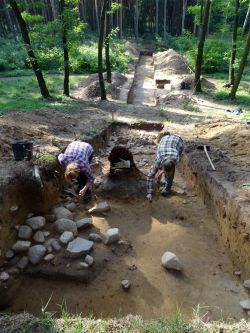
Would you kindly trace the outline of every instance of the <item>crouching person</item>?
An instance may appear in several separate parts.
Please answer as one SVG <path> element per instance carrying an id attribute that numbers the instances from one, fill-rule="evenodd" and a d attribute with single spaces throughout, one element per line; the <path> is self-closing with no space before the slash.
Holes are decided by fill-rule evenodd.
<path id="1" fill-rule="evenodd" d="M 179 136 L 175 135 L 171 135 L 168 131 L 161 139 L 158 146 L 157 150 L 156 159 L 154 164 L 151 168 L 149 173 L 147 177 L 147 198 L 150 202 L 152 201 L 153 183 L 153 178 L 156 176 L 158 182 L 160 182 L 164 174 L 163 184 L 164 186 L 161 192 L 162 196 L 167 196 L 170 194 L 175 172 L 175 167 L 179 160 L 184 148 L 183 140 Z"/>
<path id="2" fill-rule="evenodd" d="M 94 177 L 90 165 L 93 155 L 93 149 L 91 145 L 85 142 L 78 141 L 74 141 L 68 145 L 64 153 L 60 154 L 58 157 L 59 163 L 66 167 L 64 176 L 66 181 L 71 183 L 76 180 L 78 183 L 78 187 L 76 191 L 79 196 L 83 198 L 83 202 L 86 203 L 90 202 L 92 197 L 91 191 L 94 180 Z"/>

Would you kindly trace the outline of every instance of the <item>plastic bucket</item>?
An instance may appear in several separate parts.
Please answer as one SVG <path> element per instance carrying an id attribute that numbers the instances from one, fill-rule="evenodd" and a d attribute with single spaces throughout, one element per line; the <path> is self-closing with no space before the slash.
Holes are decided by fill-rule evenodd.
<path id="1" fill-rule="evenodd" d="M 17 140 L 12 142 L 12 148 L 15 160 L 17 161 L 26 160 L 30 160 L 33 156 L 33 143 L 32 141 L 24 140 Z"/>

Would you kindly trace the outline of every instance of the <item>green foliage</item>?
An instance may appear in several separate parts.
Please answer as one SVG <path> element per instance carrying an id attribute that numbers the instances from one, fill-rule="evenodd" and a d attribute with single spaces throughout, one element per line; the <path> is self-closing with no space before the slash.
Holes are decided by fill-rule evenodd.
<path id="1" fill-rule="evenodd" d="M 193 15 L 194 17 L 194 23 L 199 26 L 200 24 L 200 16 L 201 6 L 199 5 L 190 5 L 189 7 L 188 5 L 187 11 L 188 13 Z"/>
<path id="2" fill-rule="evenodd" d="M 190 103 L 184 103 L 182 106 L 183 109 L 189 111 L 199 113 L 201 112 L 200 108 L 189 102 Z"/>
<path id="3" fill-rule="evenodd" d="M 15 69 L 27 68 L 28 66 L 27 57 L 27 53 L 23 44 L 21 41 L 17 41 L 13 42 L 13 40 L 9 39 L 0 38 L 0 71 L 10 70 Z"/>

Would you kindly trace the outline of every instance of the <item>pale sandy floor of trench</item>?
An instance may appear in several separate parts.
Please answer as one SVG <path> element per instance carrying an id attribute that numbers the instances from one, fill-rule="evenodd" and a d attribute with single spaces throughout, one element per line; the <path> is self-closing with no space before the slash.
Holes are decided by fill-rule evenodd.
<path id="1" fill-rule="evenodd" d="M 38 315 L 42 306 L 52 295 L 48 310 L 61 312 L 58 304 L 65 302 L 68 310 L 83 315 L 92 314 L 96 317 L 119 317 L 129 314 L 141 314 L 145 319 L 173 315 L 179 307 L 186 318 L 191 317 L 193 310 L 198 304 L 203 307 L 202 312 L 207 312 L 210 319 L 229 318 L 243 318 L 244 314 L 239 303 L 241 299 L 246 299 L 247 295 L 238 279 L 233 274 L 235 269 L 230 260 L 226 250 L 220 243 L 216 224 L 199 197 L 193 196 L 175 195 L 168 198 L 159 197 L 150 205 L 144 200 L 140 199 L 129 202 L 123 202 L 119 200 L 109 200 L 112 209 L 105 218 L 94 217 L 94 225 L 103 233 L 110 227 L 119 227 L 123 239 L 129 241 L 133 247 L 131 253 L 119 257 L 112 253 L 110 258 L 101 274 L 87 285 L 68 281 L 54 281 L 49 279 L 24 277 L 20 288 L 10 310 L 13 312 L 25 310 Z M 171 251 L 177 254 L 183 263 L 184 269 L 183 274 L 174 274 L 165 270 L 161 265 L 161 257 L 165 251 Z M 129 279 L 131 283 L 131 289 L 127 292 L 122 290 L 120 282 L 124 279 Z M 177 173 L 175 183 L 184 185 L 183 178 Z M 97 250 L 93 252 L 94 258 Z"/>

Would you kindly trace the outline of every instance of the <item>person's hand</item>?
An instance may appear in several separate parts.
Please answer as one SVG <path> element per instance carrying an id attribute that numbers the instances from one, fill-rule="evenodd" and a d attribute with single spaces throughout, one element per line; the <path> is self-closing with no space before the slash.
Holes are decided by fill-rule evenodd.
<path id="1" fill-rule="evenodd" d="M 79 195 L 80 197 L 84 197 L 84 196 L 86 192 L 86 188 L 84 188 L 79 191 Z"/>
<path id="2" fill-rule="evenodd" d="M 152 194 L 149 194 L 145 197 L 148 199 L 149 203 L 152 203 Z"/>

